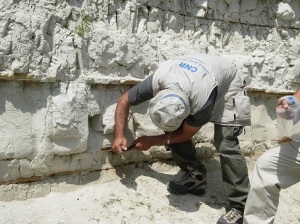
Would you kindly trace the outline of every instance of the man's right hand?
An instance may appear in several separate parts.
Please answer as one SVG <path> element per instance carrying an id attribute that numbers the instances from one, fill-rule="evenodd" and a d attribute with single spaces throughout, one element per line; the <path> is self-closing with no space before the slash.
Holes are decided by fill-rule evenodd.
<path id="1" fill-rule="evenodd" d="M 112 150 L 113 151 L 118 154 L 120 154 L 125 151 L 127 150 L 127 139 L 124 137 L 120 137 L 122 138 L 115 138 L 114 142 L 111 148 Z"/>
<path id="2" fill-rule="evenodd" d="M 127 150 L 127 139 L 124 137 L 117 137 L 116 139 L 115 137 L 112 147 L 112 151 L 116 153 L 116 154 L 120 154 Z"/>

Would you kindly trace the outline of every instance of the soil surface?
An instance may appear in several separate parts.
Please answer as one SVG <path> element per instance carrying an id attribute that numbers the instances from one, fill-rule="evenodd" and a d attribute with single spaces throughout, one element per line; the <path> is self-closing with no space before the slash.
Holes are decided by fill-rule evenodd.
<path id="1" fill-rule="evenodd" d="M 61 176 L 33 183 L 13 184 L 0 186 L 0 223 L 7 224 L 82 224 L 86 223 L 91 224 L 97 223 L 110 224 L 148 223 L 159 224 L 175 224 L 179 223 L 186 224 L 207 224 L 216 223 L 219 217 L 224 214 L 228 203 L 224 194 L 218 157 L 215 157 L 204 162 L 208 171 L 207 179 L 208 183 L 206 194 L 202 196 L 186 195 L 171 195 L 166 188 L 167 182 L 178 177 L 182 174 L 172 161 L 163 162 L 134 164 L 103 171 L 77 175 Z M 300 185 L 298 184 L 282 191 L 275 223 L 279 224 L 292 223 L 300 223 L 300 198 L 299 193 Z M 250 176 L 256 158 L 247 158 Z"/>

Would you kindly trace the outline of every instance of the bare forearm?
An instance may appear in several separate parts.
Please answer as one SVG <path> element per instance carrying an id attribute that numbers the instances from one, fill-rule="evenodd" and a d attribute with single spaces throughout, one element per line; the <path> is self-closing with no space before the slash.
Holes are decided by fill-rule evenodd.
<path id="1" fill-rule="evenodd" d="M 149 136 L 151 139 L 152 137 L 151 142 L 153 142 L 153 145 L 158 145 L 173 144 L 183 142 L 188 140 L 192 138 L 193 136 L 188 135 L 184 135 L 182 134 L 182 130 L 178 130 L 173 132 L 160 135 L 153 136 Z"/>
<path id="2" fill-rule="evenodd" d="M 125 136 L 124 135 L 125 129 L 127 125 L 127 123 L 129 111 L 130 106 L 127 100 L 126 99 L 127 95 L 124 95 L 119 99 L 115 113 L 115 137 Z"/>
<path id="3" fill-rule="evenodd" d="M 151 145 L 158 145 L 173 144 L 183 142 L 191 139 L 200 129 L 200 127 L 192 127 L 184 124 L 183 129 L 179 129 L 175 131 L 168 133 L 160 135 L 153 136 L 149 136 L 151 143 Z"/>

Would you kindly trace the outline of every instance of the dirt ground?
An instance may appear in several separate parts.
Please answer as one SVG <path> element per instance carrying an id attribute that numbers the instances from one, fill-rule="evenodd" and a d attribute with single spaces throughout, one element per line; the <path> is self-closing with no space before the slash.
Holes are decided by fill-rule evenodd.
<path id="1" fill-rule="evenodd" d="M 208 224 L 215 223 L 224 212 L 227 205 L 227 201 L 223 191 L 219 160 L 215 157 L 204 162 L 208 171 L 208 186 L 206 194 L 202 196 L 186 195 L 171 195 L 166 188 L 167 182 L 181 174 L 172 161 L 164 162 L 133 164 L 104 171 L 78 175 L 63 176 L 32 183 L 4 185 L 0 186 L 0 224 L 81 224 L 87 223 L 92 224 L 96 223 L 107 224 L 130 224 L 134 223 L 174 224 L 180 223 L 185 224 Z M 298 184 L 282 191 L 281 199 L 275 224 L 295 223 L 300 223 L 300 198 L 299 193 L 300 185 Z M 247 157 L 250 176 L 255 159 Z"/>

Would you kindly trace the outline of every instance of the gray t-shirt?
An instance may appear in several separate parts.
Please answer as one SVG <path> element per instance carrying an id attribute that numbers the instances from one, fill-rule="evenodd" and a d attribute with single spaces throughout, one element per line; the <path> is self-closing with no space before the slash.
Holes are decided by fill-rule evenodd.
<path id="1" fill-rule="evenodd" d="M 249 97 L 244 97 L 243 78 L 237 70 L 234 64 L 223 58 L 215 55 L 201 54 L 192 54 L 178 57 L 161 63 L 155 73 L 147 78 L 143 81 L 132 88 L 129 92 L 129 101 L 131 105 L 136 105 L 152 98 L 160 91 L 166 89 L 183 91 L 188 96 L 190 103 L 190 114 L 186 120 L 189 125 L 198 127 L 203 125 L 210 121 L 217 124 L 228 125 L 249 125 L 249 119 L 238 119 L 240 109 L 244 112 L 250 111 L 249 102 Z M 245 102 L 238 104 L 244 108 L 237 108 L 235 101 L 241 102 L 241 98 Z M 238 100 L 236 97 L 240 97 Z"/>
<path id="2" fill-rule="evenodd" d="M 141 82 L 130 89 L 128 93 L 129 101 L 132 106 L 134 106 L 144 102 L 152 98 L 153 98 L 153 92 L 152 85 L 153 75 L 152 75 L 147 78 Z M 189 125 L 199 127 L 209 122 L 211 113 L 217 94 L 217 87 L 215 87 L 204 106 L 200 108 L 198 112 L 193 115 L 189 115 L 186 120 Z"/>

